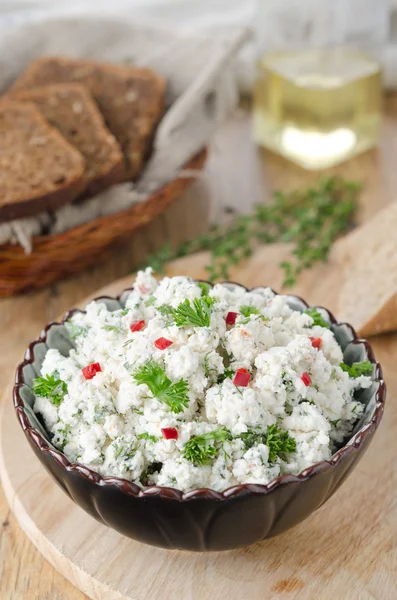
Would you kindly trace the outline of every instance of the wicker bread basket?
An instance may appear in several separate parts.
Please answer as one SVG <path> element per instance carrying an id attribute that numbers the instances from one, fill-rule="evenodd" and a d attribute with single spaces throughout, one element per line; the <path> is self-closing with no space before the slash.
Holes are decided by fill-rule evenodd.
<path id="1" fill-rule="evenodd" d="M 146 200 L 127 209 L 109 216 L 99 218 L 58 235 L 40 236 L 33 238 L 33 251 L 27 255 L 22 247 L 9 244 L 0 246 L 0 297 L 7 297 L 23 292 L 37 290 L 49 285 L 58 280 L 75 274 L 98 262 L 98 259 L 104 256 L 109 248 L 147 223 L 165 210 L 192 183 L 194 176 L 176 178 L 153 193 Z M 206 151 L 203 150 L 186 164 L 186 169 L 201 170 L 206 158 Z"/>
<path id="2" fill-rule="evenodd" d="M 31 254 L 26 254 L 23 248 L 4 241 L 0 248 L 0 298 L 42 288 L 60 279 L 73 275 L 98 262 L 110 248 L 161 213 L 189 186 L 195 175 L 181 174 L 181 168 L 198 170 L 203 167 L 206 156 L 205 148 L 217 124 L 228 115 L 237 102 L 235 79 L 231 63 L 249 35 L 245 29 L 236 30 L 225 37 L 212 35 L 192 36 L 130 21 L 85 15 L 66 16 L 59 15 L 40 21 L 20 24 L 13 30 L 4 34 L 0 40 L 0 94 L 5 93 L 11 84 L 32 60 L 41 56 L 70 56 L 123 64 L 134 64 L 151 68 L 164 77 L 168 84 L 166 103 L 168 108 L 156 131 L 152 154 L 139 180 L 142 190 L 158 189 L 141 202 L 111 215 L 97 217 L 89 222 L 59 233 L 33 237 Z"/>
<path id="3" fill-rule="evenodd" d="M 26 254 L 23 248 L 4 240 L 0 248 L 0 298 L 42 288 L 60 279 L 73 275 L 98 262 L 112 246 L 161 213 L 189 186 L 193 179 L 188 172 L 181 174 L 181 168 L 199 170 L 204 164 L 206 156 L 205 148 L 216 126 L 226 117 L 238 101 L 232 61 L 247 38 L 247 30 L 238 30 L 224 38 L 212 35 L 189 35 L 124 19 L 81 15 L 57 15 L 48 18 L 20 24 L 0 37 L 0 94 L 5 93 L 16 78 L 33 60 L 42 56 L 69 56 L 120 64 L 133 64 L 151 68 L 167 80 L 166 111 L 156 131 L 151 155 L 140 176 L 137 186 L 147 195 L 146 199 L 114 214 L 94 217 L 90 222 L 32 238 L 32 253 Z"/>

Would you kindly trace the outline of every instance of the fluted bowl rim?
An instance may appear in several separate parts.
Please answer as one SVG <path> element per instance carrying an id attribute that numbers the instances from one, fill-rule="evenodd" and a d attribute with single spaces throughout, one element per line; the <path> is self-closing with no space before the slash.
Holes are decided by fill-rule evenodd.
<path id="1" fill-rule="evenodd" d="M 361 449 L 367 440 L 378 427 L 383 415 L 386 396 L 386 388 L 380 363 L 376 361 L 372 347 L 367 340 L 358 338 L 355 329 L 348 323 L 338 322 L 329 310 L 321 306 L 314 306 L 326 314 L 331 326 L 345 326 L 353 336 L 349 343 L 363 345 L 369 361 L 375 365 L 373 380 L 377 385 L 375 392 L 376 403 L 372 416 L 330 459 L 321 461 L 305 469 L 297 475 L 285 474 L 277 477 L 266 484 L 239 484 L 218 492 L 209 488 L 199 488 L 186 492 L 174 488 L 159 486 L 150 486 L 143 488 L 132 482 L 122 478 L 101 475 L 97 472 L 79 463 L 73 463 L 60 451 L 54 448 L 51 444 L 31 423 L 21 396 L 21 388 L 26 384 L 23 371 L 27 365 L 32 365 L 35 359 L 34 349 L 36 345 L 47 342 L 48 333 L 52 327 L 64 324 L 75 312 L 86 312 L 82 309 L 74 308 L 66 312 L 61 320 L 48 323 L 38 338 L 29 344 L 23 361 L 17 366 L 13 391 L 13 401 L 18 420 L 25 434 L 40 452 L 50 454 L 58 465 L 67 472 L 72 472 L 98 486 L 116 486 L 124 494 L 138 498 L 144 498 L 156 496 L 168 500 L 184 502 L 199 498 L 204 499 L 222 501 L 247 494 L 258 495 L 266 495 L 273 492 L 279 487 L 294 483 L 304 482 L 321 472 L 332 470 L 345 458 Z M 135 288 L 125 288 L 118 296 L 98 296 L 91 301 L 111 300 L 120 302 L 121 297 Z M 225 281 L 219 283 L 241 287 L 248 291 L 262 289 L 268 286 L 257 286 L 250 288 L 231 281 Z M 290 294 L 281 294 L 308 308 L 310 306 L 301 297 Z M 203 280 L 195 280 L 212 285 L 211 283 Z"/>

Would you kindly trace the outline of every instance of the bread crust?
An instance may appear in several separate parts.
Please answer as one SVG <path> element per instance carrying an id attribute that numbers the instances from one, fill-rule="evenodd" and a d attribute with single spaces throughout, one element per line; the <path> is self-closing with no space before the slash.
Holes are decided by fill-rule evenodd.
<path id="1" fill-rule="evenodd" d="M 85 179 L 86 183 L 85 196 L 93 195 L 102 191 L 111 185 L 121 182 L 124 176 L 124 162 L 120 146 L 106 126 L 102 115 L 92 97 L 83 85 L 72 83 L 60 83 L 34 88 L 16 93 L 13 97 L 19 102 L 32 102 L 50 124 L 59 130 L 66 140 L 80 151 L 86 161 Z"/>
<path id="2" fill-rule="evenodd" d="M 82 155 L 63 138 L 59 132 L 48 124 L 37 109 L 32 104 L 2 101 L 0 105 L 0 218 L 2 222 L 34 215 L 47 209 L 55 209 L 72 201 L 81 194 L 85 187 L 83 174 L 85 165 Z M 43 184 L 32 183 L 27 174 L 25 182 L 23 168 L 36 164 L 40 165 L 44 159 L 49 178 L 43 178 Z M 20 149 L 7 143 L 7 133 L 11 135 L 18 131 L 19 139 L 27 141 Z M 15 184 L 15 174 L 14 161 L 22 168 L 22 172 L 18 171 L 19 185 Z M 57 159 L 62 159 L 65 163 L 63 170 L 58 166 Z M 7 185 L 6 178 L 11 182 Z M 12 197 L 14 186 L 14 197 Z"/>
<path id="3" fill-rule="evenodd" d="M 125 180 L 136 180 L 150 151 L 155 129 L 164 112 L 166 84 L 165 79 L 148 69 L 110 64 L 82 59 L 74 59 L 62 57 L 43 57 L 33 62 L 27 69 L 14 83 L 8 93 L 10 97 L 20 91 L 53 83 L 72 82 L 84 84 L 98 105 L 104 117 L 107 126 L 121 145 L 125 160 Z"/>
<path id="4" fill-rule="evenodd" d="M 338 301 L 338 316 L 354 325 L 359 334 L 365 337 L 372 335 L 393 331 L 397 329 L 397 247 L 396 242 L 397 216 L 397 202 L 392 202 L 380 211 L 368 222 L 356 229 L 339 243 L 339 247 L 343 281 L 340 289 Z"/>

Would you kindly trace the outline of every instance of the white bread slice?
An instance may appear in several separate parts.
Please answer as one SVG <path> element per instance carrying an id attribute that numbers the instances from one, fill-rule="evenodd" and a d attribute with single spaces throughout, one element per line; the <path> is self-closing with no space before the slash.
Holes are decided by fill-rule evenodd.
<path id="1" fill-rule="evenodd" d="M 339 249 L 342 253 L 342 262 L 344 278 L 339 294 L 337 315 L 339 320 L 347 321 L 355 327 L 359 335 L 366 336 L 397 330 L 397 202 L 393 202 L 378 213 L 375 217 L 342 240 Z"/>

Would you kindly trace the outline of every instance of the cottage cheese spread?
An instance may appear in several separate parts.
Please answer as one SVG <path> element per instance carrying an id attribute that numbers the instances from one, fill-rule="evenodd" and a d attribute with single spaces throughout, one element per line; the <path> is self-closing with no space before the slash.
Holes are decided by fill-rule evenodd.
<path id="1" fill-rule="evenodd" d="M 129 296 L 124 309 L 109 311 L 103 302 L 90 302 L 85 312 L 73 315 L 67 325 L 75 346 L 66 357 L 54 348 L 48 350 L 34 387 L 36 398 L 34 410 L 42 416 L 55 445 L 72 461 L 85 465 L 105 476 L 123 477 L 140 485 L 157 485 L 175 487 L 184 491 L 205 486 L 219 491 L 240 483 L 266 483 L 282 473 L 297 473 L 319 461 L 330 458 L 335 447 L 346 438 L 363 411 L 363 405 L 353 397 L 355 390 L 371 386 L 368 365 L 352 374 L 343 364 L 342 352 L 333 334 L 319 314 L 307 314 L 290 309 L 285 296 L 275 295 L 268 287 L 252 292 L 218 283 L 212 289 L 185 277 L 164 278 L 158 283 L 149 269 L 138 274 L 134 289 Z"/>

